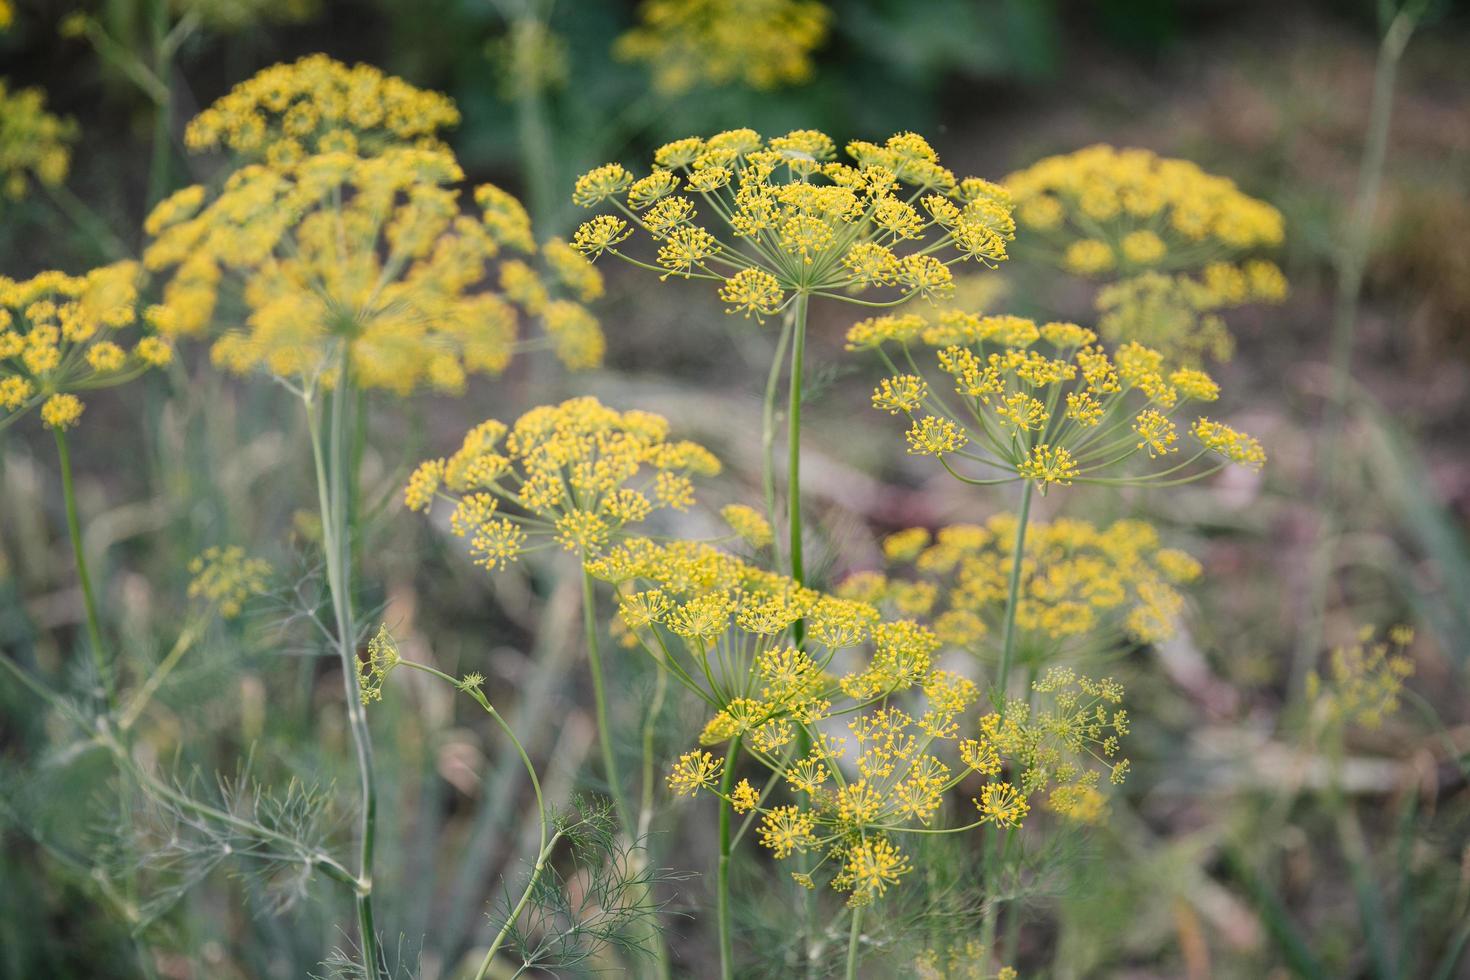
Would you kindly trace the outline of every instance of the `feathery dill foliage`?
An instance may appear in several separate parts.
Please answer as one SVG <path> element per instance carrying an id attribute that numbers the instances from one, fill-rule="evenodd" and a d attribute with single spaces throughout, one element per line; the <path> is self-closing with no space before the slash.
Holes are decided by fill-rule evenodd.
<path id="1" fill-rule="evenodd" d="M 170 335 L 193 335 L 207 330 L 224 293 L 245 306 L 244 329 L 225 329 L 212 346 L 214 363 L 237 374 L 260 369 L 304 387 L 332 383 L 343 344 L 355 383 L 404 395 L 423 387 L 458 395 L 470 373 L 499 374 L 528 343 L 518 339 L 521 314 L 539 321 L 545 336 L 529 344 L 550 346 L 567 367 L 584 368 L 600 364 L 605 344 L 597 319 L 582 305 L 604 291 L 600 273 L 563 242 L 551 238 L 539 249 L 542 271 L 528 263 L 538 252 L 527 215 L 517 199 L 492 184 L 475 188 L 478 218 L 463 213 L 456 185 L 464 176 L 452 154 L 437 145 L 378 145 L 437 127 L 433 113 L 408 121 L 428 94 L 370 72 L 359 98 L 346 69 L 345 89 L 307 87 L 319 64 L 309 61 L 269 70 L 243 87 L 250 98 L 268 100 L 281 91 L 286 121 L 301 107 L 382 130 L 344 141 L 324 132 L 313 155 L 274 152 L 283 144 L 299 145 L 284 121 L 283 136 L 269 143 L 273 130 L 238 91 L 212 110 L 227 145 L 266 150 L 267 163 L 248 163 L 233 172 L 216 194 L 197 184 L 173 194 L 151 213 L 144 228 L 153 238 L 143 258 L 150 271 L 170 270 L 158 326 Z M 353 107 L 383 89 L 396 97 L 376 113 L 354 113 Z M 258 136 L 237 137 L 242 127 L 254 131 L 259 122 Z M 498 281 L 499 291 L 484 288 L 487 278 Z"/>
<path id="2" fill-rule="evenodd" d="M 1259 442 L 1223 423 L 1197 416 L 1187 429 L 1198 447 L 1187 455 L 1180 450 L 1179 425 L 1172 416 L 1193 403 L 1211 403 L 1219 397 L 1219 387 L 1205 371 L 1188 368 L 1170 369 L 1161 353 L 1131 341 L 1108 355 L 1092 331 L 1072 323 L 1044 323 L 1009 315 L 984 316 L 953 311 L 941 314 L 936 324 L 914 315 L 886 315 L 861 321 L 848 330 L 847 349 L 875 351 L 894 374 L 880 383 L 872 397 L 874 408 L 909 419 L 908 453 L 933 456 L 952 474 L 971 484 L 996 484 L 1025 479 L 1041 490 L 1078 483 L 1121 484 L 1175 483 L 1202 477 L 1231 462 L 1259 469 L 1266 459 Z M 913 348 L 937 348 L 935 362 L 952 394 L 943 394 L 925 378 Z M 952 460 L 980 475 L 967 477 L 955 469 Z M 1146 473 L 1126 473 L 1141 461 Z"/>
<path id="3" fill-rule="evenodd" d="M 0 430 L 38 406 L 45 426 L 63 431 L 77 424 L 86 406 L 78 395 L 128 382 L 152 368 L 164 366 L 174 357 L 170 343 L 145 331 L 138 314 L 138 264 L 123 261 L 77 276 L 49 270 L 21 282 L 0 276 Z M 156 323 L 157 308 L 149 308 L 143 318 L 146 323 Z"/>
<path id="4" fill-rule="evenodd" d="M 39 87 L 10 91 L 4 80 L 0 78 L 0 196 L 16 201 L 24 197 L 31 179 L 51 188 L 60 185 L 66 180 L 71 160 L 70 144 L 77 139 L 77 126 L 73 120 L 56 116 L 45 111 L 45 94 Z"/>
<path id="5" fill-rule="evenodd" d="M 632 524 L 642 522 L 656 509 L 688 510 L 695 502 L 692 476 L 717 476 L 722 466 L 713 454 L 693 441 L 668 439 L 669 424 L 662 416 L 642 411 L 619 412 L 588 396 L 530 410 L 509 426 L 490 419 L 468 432 L 459 450 L 450 457 L 428 460 L 415 469 L 404 494 L 410 510 L 427 512 L 438 497 L 454 503 L 450 529 L 468 540 L 476 563 L 492 571 L 553 543 L 584 557 L 597 554 Z"/>
<path id="6" fill-rule="evenodd" d="M 1154 346 L 1172 358 L 1192 363 L 1208 358 L 1223 361 L 1232 357 L 1235 343 L 1220 312 L 1250 303 L 1280 304 L 1286 297 L 1287 281 L 1277 265 L 1251 254 L 1280 246 L 1284 236 L 1283 217 L 1274 206 L 1243 194 L 1230 179 L 1206 173 L 1190 161 L 1162 158 L 1146 150 L 1096 145 L 1065 155 L 1049 157 L 1006 178 L 1005 186 L 1013 194 L 1021 236 L 1018 248 L 1069 272 L 1106 283 L 1095 297 L 1099 334 L 1115 343 L 1135 341 Z"/>
<path id="7" fill-rule="evenodd" d="M 516 916 L 509 892 L 489 914 L 492 925 L 505 930 L 505 953 L 527 970 L 574 970 L 611 947 L 636 962 L 642 962 L 650 953 L 643 945 L 650 925 L 657 928 L 658 917 L 668 904 L 652 897 L 657 886 L 687 880 L 691 874 L 651 866 L 642 845 L 631 842 L 619 831 L 617 815 L 608 803 L 577 799 L 553 821 L 562 846 L 562 861 L 549 863 L 530 881 L 529 900 Z"/>
<path id="8" fill-rule="evenodd" d="M 765 141 L 752 130 L 732 130 L 703 139 L 692 136 L 657 149 L 651 173 L 639 179 L 616 162 L 599 167 L 578 178 L 572 201 L 587 208 L 610 203 L 619 214 L 602 214 L 583 224 L 574 235 L 572 245 L 593 259 L 606 251 L 662 273 L 716 282 L 729 311 L 759 318 L 782 311 L 798 294 L 840 298 L 872 287 L 888 290 L 895 302 L 912 296 L 941 297 L 953 290 L 952 264 L 974 260 L 988 265 L 1003 260 L 1014 229 L 1007 192 L 980 178 L 957 179 L 923 138 L 910 132 L 892 136 L 883 146 L 855 140 L 845 149 L 853 164 L 838 162 L 834 141 L 820 132 L 804 129 Z M 653 266 L 629 256 L 621 246 L 638 229 L 658 247 Z"/>
<path id="9" fill-rule="evenodd" d="M 822 4 L 811 0 L 643 0 L 638 9 L 639 25 L 618 38 L 613 48 L 617 57 L 648 63 L 656 89 L 667 94 L 682 94 L 699 85 L 721 86 L 736 83 L 762 90 L 807 82 L 813 73 L 811 53 L 825 41 L 832 13 Z"/>
<path id="10" fill-rule="evenodd" d="M 810 851 L 821 859 L 794 877 L 807 888 L 824 879 L 855 907 L 870 904 L 913 869 L 900 843 L 905 832 L 960 832 L 988 824 L 1019 826 L 1035 794 L 1046 793 L 1053 808 L 1073 813 L 1091 805 L 1098 777 L 1081 756 L 1112 759 L 1127 716 L 1101 707 L 1121 700 L 1122 689 L 1111 682 L 1050 675 L 1036 690 L 1056 695 L 1056 710 L 1029 712 L 1014 704 L 1007 719 L 993 713 L 975 722 L 963 720 L 980 695 L 973 680 L 934 666 L 939 637 L 910 620 L 884 621 L 869 603 L 820 593 L 703 544 L 632 539 L 589 563 L 592 573 L 618 587 L 620 616 L 633 641 L 706 703 L 712 714 L 695 748 L 677 759 L 667 781 L 678 796 L 714 792 L 738 814 L 757 813 L 759 841 L 779 860 Z M 730 742 L 772 773 L 765 789 L 721 779 L 732 764 L 706 749 Z M 944 797 L 975 773 L 985 778 L 968 824 L 945 826 Z M 805 647 L 792 647 L 786 633 L 800 619 L 807 628 Z M 1008 764 L 1024 774 L 1019 785 L 999 778 Z M 769 798 L 777 784 L 798 803 L 778 803 Z M 845 724 L 851 739 L 834 735 L 833 722 Z M 1108 761 L 1120 779 L 1127 765 Z"/>
<path id="11" fill-rule="evenodd" d="M 1196 580 L 1202 571 L 1200 563 L 1182 551 L 1161 547 L 1157 530 L 1141 520 L 1120 520 L 1104 528 L 1074 518 L 1032 523 L 1026 535 L 1015 619 L 1022 649 L 1056 655 L 1065 647 L 1100 648 L 1121 642 L 1156 643 L 1172 637 L 1185 599 L 1176 586 Z M 857 572 L 842 581 L 837 592 L 925 622 L 944 643 L 987 656 L 1003 626 L 1018 523 L 1014 515 L 1001 513 L 981 524 L 950 525 L 931 533 L 925 528 L 911 528 L 891 534 L 882 542 L 890 573 Z"/>

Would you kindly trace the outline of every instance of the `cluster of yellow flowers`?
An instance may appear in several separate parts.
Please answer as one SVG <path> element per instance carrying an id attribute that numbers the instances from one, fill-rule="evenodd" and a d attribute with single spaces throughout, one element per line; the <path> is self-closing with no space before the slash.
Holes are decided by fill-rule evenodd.
<path id="1" fill-rule="evenodd" d="M 214 604 L 223 619 L 233 619 L 241 613 L 247 600 L 266 591 L 271 569 L 269 564 L 261 559 L 248 557 L 240 546 L 213 546 L 189 561 L 188 569 L 193 577 L 187 591 L 188 597 L 201 599 Z"/>
<path id="2" fill-rule="evenodd" d="M 1065 642 L 1085 640 L 1092 648 L 1103 648 L 1124 638 L 1141 643 L 1159 642 L 1173 636 L 1184 599 L 1175 586 L 1195 580 L 1202 571 L 1198 561 L 1180 550 L 1162 548 L 1154 527 L 1139 520 L 1120 520 L 1103 529 L 1082 520 L 1060 519 L 1050 522 L 1032 522 L 1026 532 L 1015 621 L 1021 633 L 1020 648 L 1041 658 L 1054 656 Z M 945 526 L 932 534 L 925 528 L 910 528 L 887 536 L 882 546 L 893 573 L 859 572 L 848 577 L 837 589 L 840 595 L 865 601 L 928 624 L 943 642 L 978 653 L 998 633 L 1004 618 L 1018 522 L 1013 515 L 1002 513 L 981 524 Z"/>
<path id="3" fill-rule="evenodd" d="M 599 364 L 605 344 L 597 320 L 580 302 L 602 294 L 601 275 L 563 243 L 552 239 L 541 252 L 552 274 L 544 277 L 519 257 L 498 263 L 499 294 L 481 286 L 504 249 L 530 256 L 535 251 L 529 220 L 517 200 L 493 185 L 481 185 L 474 194 L 483 211 L 480 221 L 460 213 L 460 196 L 449 186 L 464 176 L 451 155 L 435 150 L 399 147 L 367 159 L 342 152 L 321 153 L 284 168 L 252 163 L 236 171 L 211 201 L 202 186 L 189 187 L 161 202 L 145 224 L 154 239 L 143 257 L 149 269 L 174 269 L 163 294 L 168 314 L 159 327 L 172 334 L 198 334 L 211 322 L 227 269 L 241 280 L 240 297 L 249 311 L 244 330 L 227 330 L 213 345 L 215 362 L 239 374 L 261 367 L 279 377 L 331 383 L 339 349 L 345 344 L 356 383 L 405 395 L 424 385 L 455 394 L 463 389 L 467 373 L 500 373 L 518 348 L 518 308 L 540 320 L 559 357 L 572 368 Z M 552 298 L 552 287 L 569 289 L 578 299 Z"/>
<path id="4" fill-rule="evenodd" d="M 1356 723 L 1372 728 L 1378 728 L 1386 718 L 1397 711 L 1404 681 L 1414 673 L 1414 664 L 1406 652 L 1414 638 L 1414 630 L 1405 626 L 1390 628 L 1386 639 L 1374 639 L 1375 631 L 1371 626 L 1363 628 L 1354 644 L 1335 648 L 1331 654 L 1328 673 L 1324 676 L 1314 671 L 1307 677 L 1307 696 L 1330 722 L 1338 724 Z"/>
<path id="5" fill-rule="evenodd" d="M 621 58 L 646 62 L 653 74 L 656 90 L 677 96 L 702 83 L 719 86 L 737 82 L 759 90 L 804 82 L 812 75 L 811 52 L 826 39 L 831 11 L 815 0 L 643 0 L 638 10 L 640 25 L 618 38 L 613 51 Z"/>
<path id="6" fill-rule="evenodd" d="M 934 947 L 922 949 L 913 961 L 914 976 L 919 980 L 1017 980 L 1018 974 L 1014 967 L 1004 966 L 993 972 L 987 969 L 987 947 L 976 939 L 971 939 L 942 948 Z"/>
<path id="7" fill-rule="evenodd" d="M 0 276 L 0 413 L 0 428 L 7 426 L 39 404 L 43 422 L 52 429 L 66 430 L 78 422 L 85 406 L 77 394 L 125 383 L 149 368 L 167 365 L 174 355 L 171 346 L 159 337 L 146 335 L 121 343 L 120 332 L 138 325 L 138 265 L 124 261 L 75 277 L 51 270 L 19 282 Z M 150 308 L 146 317 L 151 323 L 157 310 Z"/>
<path id="8" fill-rule="evenodd" d="M 530 410 L 509 426 L 491 419 L 470 430 L 455 455 L 422 463 L 414 472 L 405 491 L 405 504 L 412 510 L 427 512 L 440 496 L 456 504 L 449 524 L 456 535 L 468 539 L 475 562 L 491 570 L 504 567 L 526 553 L 554 543 L 585 558 L 600 553 L 630 525 L 643 521 L 657 508 L 685 510 L 695 504 L 692 476 L 714 476 L 722 469 L 719 462 L 706 448 L 690 441 L 669 441 L 667 419 L 642 411 L 617 412 L 589 396 Z"/>
<path id="9" fill-rule="evenodd" d="M 1219 312 L 1250 303 L 1279 303 L 1285 299 L 1287 288 L 1285 277 L 1273 262 L 1252 259 L 1240 265 L 1216 261 L 1205 266 L 1198 275 L 1148 272 L 1101 287 L 1096 296 L 1099 334 L 1114 344 L 1136 341 L 1158 349 L 1168 357 L 1191 365 L 1208 358 L 1225 362 L 1233 356 L 1234 340 Z"/>
<path id="10" fill-rule="evenodd" d="M 52 187 L 62 184 L 67 176 L 71 158 L 69 144 L 75 141 L 78 128 L 73 120 L 58 117 L 45 111 L 45 93 L 37 87 L 8 92 L 4 79 L 0 79 L 0 193 L 13 200 L 23 198 L 30 179 Z"/>
<path id="11" fill-rule="evenodd" d="M 1150 151 L 1097 145 L 1066 155 L 1049 157 L 1007 178 L 1005 184 L 1015 197 L 1024 250 L 1075 274 L 1112 283 L 1096 294 L 1099 333 L 1114 343 L 1142 342 L 1188 364 L 1207 358 L 1229 360 L 1235 344 L 1219 312 L 1249 303 L 1278 304 L 1286 298 L 1287 280 L 1275 264 L 1261 258 L 1239 261 L 1251 252 L 1280 245 L 1285 231 L 1280 211 L 1241 192 L 1230 179 L 1208 174 L 1189 161 L 1160 158 Z"/>
<path id="12" fill-rule="evenodd" d="M 1041 489 L 1074 483 L 1165 483 L 1197 478 L 1231 461 L 1259 469 L 1266 459 L 1258 441 L 1224 424 L 1200 417 L 1189 427 L 1200 449 L 1179 463 L 1167 458 L 1179 451 L 1178 427 L 1171 415 L 1190 402 L 1216 401 L 1220 388 L 1203 370 L 1167 367 L 1162 353 L 1134 342 L 1121 346 L 1110 357 L 1098 343 L 1096 333 L 1075 324 L 1055 322 L 1039 326 L 1030 319 L 1008 315 L 984 316 L 951 311 L 940 315 L 935 324 L 913 314 L 873 317 L 853 325 L 847 336 L 848 350 L 875 350 L 894 374 L 881 382 L 871 398 L 876 409 L 909 418 L 909 453 L 936 456 L 947 470 L 968 483 L 989 484 L 1028 479 Z M 917 345 L 939 348 L 936 361 L 958 401 L 958 407 L 926 382 L 910 348 Z M 1118 477 L 1106 475 L 1131 460 L 1143 456 L 1158 463 L 1151 473 Z M 987 475 L 970 479 L 952 468 L 951 457 L 986 469 Z M 1210 453 L 1222 459 L 1204 471 L 1194 465 Z"/>
<path id="13" fill-rule="evenodd" d="M 311 154 L 342 152 L 365 156 L 406 145 L 443 150 L 438 132 L 459 123 L 459 111 L 447 96 L 417 88 L 370 65 L 347 66 L 319 53 L 293 63 L 270 66 L 238 85 L 191 121 L 185 135 L 186 144 L 195 151 L 224 147 L 239 156 L 283 165 L 294 163 Z"/>
<path id="14" fill-rule="evenodd" d="M 1206 173 L 1190 161 L 1161 158 L 1149 151 L 1096 145 L 1069 154 L 1048 157 L 1006 178 L 1027 243 L 1056 250 L 1065 268 L 1082 275 L 1196 268 L 1218 258 L 1280 244 L 1284 235 L 1283 217 L 1275 207 L 1244 194 L 1230 179 Z"/>
<path id="15" fill-rule="evenodd" d="M 1121 699 L 1121 687 L 1060 674 L 1051 675 L 1035 689 L 1055 696 L 1056 708 L 1033 712 L 1021 701 L 979 720 L 976 738 L 961 739 L 963 714 L 980 698 L 974 681 L 933 665 L 940 638 L 911 620 L 885 621 L 868 602 L 820 593 L 706 545 L 632 539 L 588 564 L 591 573 L 619 587 L 621 623 L 641 646 L 714 712 L 698 740 L 704 748 L 733 740 L 774 777 L 763 792 L 725 772 L 726 763 L 701 747 L 685 753 L 673 765 L 667 784 L 680 796 L 714 790 L 738 813 L 759 812 L 759 838 L 778 860 L 809 851 L 823 855 L 816 867 L 796 879 L 814 888 L 813 874 L 830 865 L 829 883 L 857 907 L 880 897 L 910 869 L 910 861 L 894 841 L 906 830 L 932 831 L 947 794 L 977 772 L 987 779 L 974 802 L 979 818 L 972 824 L 1018 825 L 1029 808 L 1028 797 L 1048 790 L 1051 807 L 1072 817 L 1098 810 L 1097 773 L 1072 757 L 1084 754 L 1112 757 L 1126 728 L 1126 714 L 1099 712 L 1098 704 Z M 778 778 L 804 805 L 767 803 Z M 864 662 L 841 674 L 832 673 L 835 660 L 872 648 Z M 786 633 L 799 620 L 805 624 L 806 644 L 791 646 Z M 834 719 L 844 719 L 854 750 L 831 733 Z M 996 779 L 1011 767 L 1019 783 Z M 1119 779 L 1127 765 L 1110 763 Z"/>
<path id="16" fill-rule="evenodd" d="M 854 141 L 845 148 L 855 165 L 835 161 L 837 147 L 827 135 L 806 129 L 765 141 L 753 130 L 734 130 L 703 139 L 691 136 L 659 148 L 650 174 L 638 179 L 618 163 L 598 167 L 578 179 L 572 200 L 587 208 L 610 202 L 621 215 L 601 214 L 580 226 L 572 245 L 593 259 L 606 251 L 664 274 L 714 281 L 729 310 L 758 318 L 781 311 L 798 294 L 845 298 L 844 293 L 877 286 L 898 289 L 901 298 L 946 296 L 953 288 L 951 265 L 970 259 L 989 264 L 1003 260 L 1014 230 L 1008 194 L 1000 187 L 978 178 L 957 179 L 923 138 L 913 133 L 896 134 L 883 145 Z M 619 247 L 637 227 L 658 244 L 654 266 L 628 256 Z M 729 234 L 724 239 L 700 223 L 695 198 Z"/>

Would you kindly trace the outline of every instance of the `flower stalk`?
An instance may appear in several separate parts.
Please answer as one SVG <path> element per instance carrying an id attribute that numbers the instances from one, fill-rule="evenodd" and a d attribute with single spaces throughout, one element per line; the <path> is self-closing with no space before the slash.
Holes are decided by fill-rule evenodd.
<path id="1" fill-rule="evenodd" d="M 69 445 L 63 427 L 57 426 L 53 430 L 57 447 L 62 480 L 63 496 L 69 535 L 73 549 L 78 579 L 82 591 L 88 640 L 102 695 L 101 701 L 109 707 L 115 706 L 115 695 L 110 666 L 106 660 L 100 625 L 100 618 L 85 551 L 76 501 L 72 466 Z"/>
<path id="2" fill-rule="evenodd" d="M 350 505 L 349 462 L 346 432 L 351 400 L 349 360 L 344 350 L 338 361 L 339 372 L 331 394 L 326 448 L 323 444 L 323 425 L 317 410 L 318 390 L 310 390 L 304 398 L 315 466 L 328 583 L 336 625 L 338 654 L 343 677 L 344 695 L 360 780 L 359 860 L 355 898 L 365 974 L 374 980 L 383 975 L 372 897 L 373 871 L 376 835 L 377 797 L 371 740 L 358 679 L 356 637 L 350 593 L 352 555 L 348 513 Z"/>

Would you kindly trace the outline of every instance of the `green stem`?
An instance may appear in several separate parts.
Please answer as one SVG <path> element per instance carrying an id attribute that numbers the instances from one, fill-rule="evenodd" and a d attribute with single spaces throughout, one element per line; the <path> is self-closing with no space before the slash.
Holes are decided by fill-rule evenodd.
<path id="1" fill-rule="evenodd" d="M 803 292 L 796 297 L 791 322 L 788 410 L 788 503 L 789 559 L 790 577 L 799 584 L 804 584 L 805 574 L 802 540 L 803 526 L 801 506 L 800 459 L 805 343 L 807 327 L 809 296 Z M 814 890 L 802 888 L 802 933 L 809 945 L 817 915 L 817 899 Z M 793 645 L 799 649 L 804 645 L 806 623 L 798 618 L 791 627 Z M 799 726 L 796 746 L 798 755 L 804 755 L 810 750 L 810 740 L 805 726 Z M 803 852 L 798 861 L 798 867 L 804 873 L 810 873 L 811 856 Z M 815 958 L 808 956 L 808 975 L 812 976 L 817 966 Z M 800 804 L 804 810 L 810 805 L 804 798 Z"/>
<path id="2" fill-rule="evenodd" d="M 1006 698 L 1015 645 L 1015 627 L 1026 536 L 1034 492 L 1034 484 L 1028 480 L 1023 483 L 1020 509 L 1017 517 L 1016 538 L 1012 552 L 1007 594 L 1007 603 L 1003 625 L 1001 658 L 996 677 L 997 709 L 1003 717 L 1006 707 Z M 999 908 L 994 894 L 999 866 L 1002 862 L 1002 837 L 994 825 L 987 827 L 982 845 L 984 856 L 986 892 L 987 903 L 982 921 L 981 943 L 984 947 L 987 965 L 994 946 Z"/>
<path id="3" fill-rule="evenodd" d="M 594 693 L 596 721 L 603 765 L 611 796 L 624 832 L 633 840 L 634 828 L 627 804 L 623 797 L 622 785 L 610 729 L 609 717 L 597 627 L 594 584 L 591 574 L 583 568 L 583 613 L 586 645 Z"/>
<path id="4" fill-rule="evenodd" d="M 372 747 L 358 682 L 356 636 L 350 598 L 351 538 L 347 525 L 349 495 L 345 432 L 351 391 L 348 358 L 344 350 L 331 399 L 329 445 L 324 451 L 321 429 L 315 408 L 314 395 L 307 397 L 306 404 L 317 482 L 328 581 L 337 629 L 337 645 L 349 721 L 359 773 L 362 804 L 359 828 L 359 865 L 356 904 L 365 971 L 369 980 L 383 976 L 372 898 L 377 799 Z"/>
<path id="5" fill-rule="evenodd" d="M 546 33 L 544 13 L 537 9 L 527 11 L 510 25 L 513 49 L 512 57 L 518 81 L 515 94 L 516 121 L 522 157 L 523 177 L 526 184 L 534 227 L 558 231 L 553 215 L 564 210 L 556 205 L 557 171 L 551 131 L 547 124 L 544 88 L 535 68 L 542 54 L 541 43 Z M 539 8 L 541 4 L 530 5 Z"/>
<path id="6" fill-rule="evenodd" d="M 110 666 L 106 661 L 97 604 L 85 552 L 76 501 L 72 467 L 68 441 L 62 428 L 56 426 L 53 430 L 58 451 L 66 516 L 69 534 L 73 549 L 79 583 L 82 590 L 88 640 L 102 693 L 102 701 L 110 708 L 115 706 L 115 695 Z"/>
<path id="7" fill-rule="evenodd" d="M 649 836 L 654 810 L 654 795 L 656 783 L 655 766 L 655 735 L 667 692 L 668 674 L 663 663 L 659 663 L 655 671 L 655 690 L 642 731 L 642 774 L 639 812 L 635 842 L 645 842 L 643 846 L 648 847 Z M 655 912 L 650 915 L 648 942 L 652 945 L 655 959 L 656 976 L 661 980 L 669 980 L 671 969 L 669 949 Z M 649 886 L 644 889 L 645 896 L 652 894 Z M 639 853 L 648 854 L 646 850 Z"/>
<path id="8" fill-rule="evenodd" d="M 1339 531 L 1335 492 L 1343 416 L 1352 380 L 1352 356 L 1355 346 L 1363 280 L 1369 255 L 1390 134 L 1397 71 L 1402 55 L 1427 5 L 1423 0 L 1409 0 L 1388 25 L 1380 42 L 1370 103 L 1367 134 L 1352 211 L 1336 264 L 1338 276 L 1330 353 L 1331 387 L 1322 437 L 1319 472 L 1322 490 L 1321 523 L 1309 563 L 1307 604 L 1291 667 L 1290 690 L 1300 692 L 1320 647 L 1324 625 L 1334 539 Z"/>
<path id="9" fill-rule="evenodd" d="M 52 185 L 40 183 L 54 205 L 96 249 L 99 255 L 108 261 L 116 261 L 127 257 L 130 250 L 95 212 L 63 184 Z"/>
<path id="10" fill-rule="evenodd" d="M 763 465 L 762 480 L 767 517 L 774 529 L 780 526 L 780 516 L 777 511 L 774 459 L 776 404 L 781 372 L 793 331 L 795 307 L 783 319 L 783 325 L 771 363 L 763 400 L 762 421 L 762 435 Z"/>
<path id="11" fill-rule="evenodd" d="M 717 869 L 717 920 L 721 976 L 722 980 L 734 980 L 733 955 L 732 918 L 729 884 L 729 865 L 732 848 L 732 809 L 728 799 L 733 789 L 735 780 L 735 770 L 741 739 L 737 736 L 732 739 L 726 756 L 720 791 L 722 798 L 719 805 L 719 857 Z"/>
<path id="12" fill-rule="evenodd" d="M 153 75 L 162 85 L 161 97 L 155 100 L 148 188 L 148 205 L 150 209 L 167 193 L 170 179 L 171 124 L 173 103 L 171 87 L 172 65 L 172 52 L 166 42 L 169 32 L 168 16 L 169 6 L 166 0 L 154 0 L 150 17 L 154 58 Z"/>
<path id="13" fill-rule="evenodd" d="M 1008 584 L 1006 609 L 1003 626 L 1001 658 L 996 679 L 1000 701 L 1000 710 L 1003 715 L 1009 674 L 1012 664 L 1015 642 L 1015 625 L 1020 589 L 1020 581 L 1023 562 L 1025 541 L 1034 491 L 1034 484 L 1028 480 L 1023 483 L 1020 509 L 1017 520 L 1016 535 Z"/>
<path id="14" fill-rule="evenodd" d="M 858 963 L 860 958 L 859 954 L 863 908 L 859 906 L 853 910 L 849 934 L 845 975 L 846 980 L 856 980 Z"/>
<path id="15" fill-rule="evenodd" d="M 808 298 L 803 292 L 796 300 L 791 350 L 788 407 L 788 496 L 789 563 L 791 578 L 799 584 L 804 584 L 805 576 L 802 541 L 800 465 L 802 396 Z M 798 621 L 793 627 L 793 643 L 800 648 L 804 635 L 804 623 Z"/>

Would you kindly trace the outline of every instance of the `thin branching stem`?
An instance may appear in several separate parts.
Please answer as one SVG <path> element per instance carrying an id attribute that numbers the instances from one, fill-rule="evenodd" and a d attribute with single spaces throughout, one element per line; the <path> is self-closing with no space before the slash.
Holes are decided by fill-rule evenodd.
<path id="1" fill-rule="evenodd" d="M 729 865 L 732 849 L 732 808 L 728 799 L 734 787 L 734 775 L 742 738 L 737 736 L 732 739 L 726 755 L 720 791 L 721 799 L 719 805 L 719 856 L 717 868 L 717 921 L 720 963 L 722 980 L 734 980 L 732 914 L 729 881 Z"/>
<path id="2" fill-rule="evenodd" d="M 857 980 L 857 969 L 860 958 L 861 925 L 863 914 L 863 906 L 858 906 L 852 911 L 846 960 L 845 975 L 846 980 Z"/>
<path id="3" fill-rule="evenodd" d="M 77 508 L 71 457 L 67 437 L 59 425 L 53 429 L 58 452 L 67 525 L 75 559 L 78 580 L 82 591 L 88 641 L 102 695 L 101 700 L 110 708 L 115 707 L 115 691 L 111 665 L 107 663 L 102 637 L 97 603 L 87 560 Z"/>
<path id="4" fill-rule="evenodd" d="M 328 444 L 325 449 L 315 390 L 305 400 L 316 477 L 328 581 L 336 623 L 337 643 L 347 711 L 360 779 L 359 865 L 356 904 L 365 971 L 370 980 L 383 976 L 381 952 L 376 931 L 372 893 L 377 799 L 372 747 L 358 680 L 356 638 L 350 595 L 351 555 L 352 542 L 348 525 L 349 492 L 348 481 L 349 464 L 346 452 L 346 425 L 351 393 L 348 358 L 345 349 L 340 358 L 338 376 L 331 395 Z"/>
<path id="5" fill-rule="evenodd" d="M 601 756 L 610 794 L 618 814 L 620 824 L 631 840 L 633 825 L 631 815 L 623 795 L 623 789 L 611 734 L 603 668 L 600 652 L 594 584 L 591 574 L 584 568 L 582 572 L 583 612 L 585 640 L 594 694 L 594 706 Z"/>

